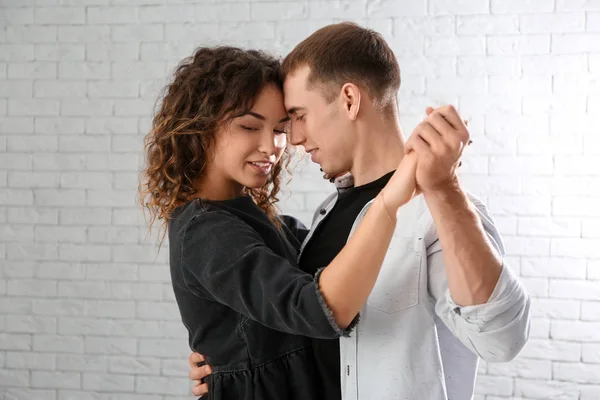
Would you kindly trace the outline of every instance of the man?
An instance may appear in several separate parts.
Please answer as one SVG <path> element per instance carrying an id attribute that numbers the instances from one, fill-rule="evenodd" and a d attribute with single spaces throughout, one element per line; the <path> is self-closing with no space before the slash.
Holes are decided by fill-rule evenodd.
<path id="1" fill-rule="evenodd" d="M 323 390 L 327 399 L 440 399 L 467 400 L 473 397 L 478 358 L 491 362 L 509 361 L 517 355 L 529 338 L 530 298 L 502 257 L 504 252 L 500 237 L 484 205 L 463 190 L 456 175 L 456 168 L 470 133 L 453 106 L 428 108 L 424 119 L 405 143 L 398 119 L 397 96 L 400 85 L 400 71 L 394 54 L 379 34 L 350 23 L 328 25 L 317 31 L 297 46 L 283 62 L 285 104 L 292 119 L 290 142 L 302 146 L 328 176 L 339 176 L 348 170 L 351 174 L 336 179 L 337 190 L 316 211 L 311 230 L 301 250 L 299 262 L 301 268 L 312 273 L 330 262 L 341 249 L 404 155 L 413 150 L 417 155 L 416 181 L 421 194 L 399 210 L 396 230 L 376 284 L 361 314 L 361 320 L 350 337 L 337 340 L 314 340 L 318 371 L 323 380 Z M 209 366 L 195 367 L 201 356 L 193 353 L 191 379 L 201 379 L 210 371 Z M 196 395 L 206 391 L 206 384 L 193 388 Z"/>

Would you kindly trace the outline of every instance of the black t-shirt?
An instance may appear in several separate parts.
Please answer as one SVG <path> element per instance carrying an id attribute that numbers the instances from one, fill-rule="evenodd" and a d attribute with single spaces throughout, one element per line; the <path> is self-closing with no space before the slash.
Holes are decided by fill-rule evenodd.
<path id="1" fill-rule="evenodd" d="M 333 208 L 319 225 L 302 253 L 299 263 L 301 269 L 313 275 L 317 270 L 330 264 L 347 242 L 352 227 L 358 215 L 367 203 L 376 197 L 392 176 L 393 171 L 376 180 L 361 186 L 350 188 L 340 194 Z M 328 400 L 341 399 L 339 339 L 312 339 L 317 363 L 317 369 L 322 379 L 324 398 Z"/>

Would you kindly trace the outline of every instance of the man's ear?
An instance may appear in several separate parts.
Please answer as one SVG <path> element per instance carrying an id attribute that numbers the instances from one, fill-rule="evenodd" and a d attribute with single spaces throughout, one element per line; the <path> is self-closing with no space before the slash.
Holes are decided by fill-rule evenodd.
<path id="1" fill-rule="evenodd" d="M 351 83 L 347 83 L 342 86 L 341 91 L 341 96 L 340 96 L 344 106 L 344 109 L 350 119 L 355 121 L 359 112 L 361 101 L 361 94 L 360 90 L 357 85 Z"/>

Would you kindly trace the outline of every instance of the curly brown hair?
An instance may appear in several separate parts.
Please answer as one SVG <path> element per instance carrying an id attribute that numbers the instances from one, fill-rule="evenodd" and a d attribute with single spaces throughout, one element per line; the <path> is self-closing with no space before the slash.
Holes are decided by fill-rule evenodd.
<path id="1" fill-rule="evenodd" d="M 145 139 L 146 166 L 140 174 L 139 201 L 150 216 L 149 222 L 150 230 L 156 220 L 162 221 L 162 228 L 166 228 L 171 213 L 179 206 L 193 199 L 196 192 L 192 183 L 201 177 L 207 162 L 207 150 L 213 145 L 218 130 L 236 117 L 249 111 L 264 87 L 272 83 L 281 90 L 283 86 L 280 74 L 280 60 L 260 51 L 227 46 L 197 48 L 193 55 L 183 60 L 175 70 L 173 79 L 161 93 L 162 100 L 153 119 L 151 130 Z M 276 165 L 266 185 L 255 189 L 246 188 L 245 191 L 276 225 L 280 226 L 275 205 L 278 200 L 282 168 L 289 165 L 289 145 L 280 163 Z"/>

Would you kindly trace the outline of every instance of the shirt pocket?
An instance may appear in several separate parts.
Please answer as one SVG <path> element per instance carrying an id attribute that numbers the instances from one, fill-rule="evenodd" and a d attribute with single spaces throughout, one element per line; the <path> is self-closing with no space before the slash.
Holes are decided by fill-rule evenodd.
<path id="1" fill-rule="evenodd" d="M 391 314 L 416 306 L 419 302 L 420 278 L 420 258 L 418 253 L 415 249 L 414 238 L 398 237 L 393 237 L 376 283 L 367 301 L 368 306 L 383 312 Z"/>

